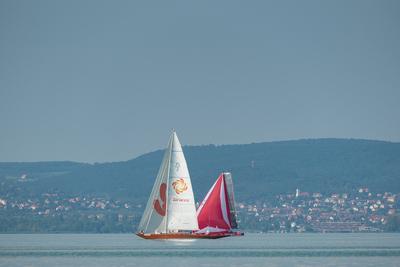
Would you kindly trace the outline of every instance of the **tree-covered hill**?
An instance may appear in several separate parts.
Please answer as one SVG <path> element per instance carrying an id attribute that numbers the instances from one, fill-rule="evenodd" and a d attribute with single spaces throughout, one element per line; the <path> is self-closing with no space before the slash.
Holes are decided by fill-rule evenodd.
<path id="1" fill-rule="evenodd" d="M 255 199 L 261 197 L 269 197 L 280 193 L 293 192 L 297 187 L 303 191 L 318 192 L 345 192 L 358 187 L 368 187 L 373 191 L 385 191 L 400 192 L 400 143 L 378 141 L 347 139 L 311 139 L 302 140 L 259 143 L 240 145 L 230 145 L 184 146 L 184 150 L 192 180 L 196 200 L 200 201 L 221 171 L 231 171 L 234 179 L 236 196 L 238 200 Z M 149 194 L 160 164 L 163 150 L 149 153 L 128 161 L 97 164 L 86 164 L 67 162 L 9 163 L 0 163 L 0 178 L 3 183 L 20 180 L 22 175 L 26 174 L 26 182 L 20 183 L 27 191 L 34 193 L 46 192 L 55 189 L 67 193 L 86 194 L 91 193 L 145 200 Z"/>

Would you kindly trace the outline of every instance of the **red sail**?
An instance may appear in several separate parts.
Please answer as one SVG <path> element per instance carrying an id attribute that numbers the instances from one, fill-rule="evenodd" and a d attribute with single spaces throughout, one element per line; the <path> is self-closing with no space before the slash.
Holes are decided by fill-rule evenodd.
<path id="1" fill-rule="evenodd" d="M 197 214 L 199 229 L 213 229 L 217 231 L 220 230 L 231 230 L 230 214 L 230 210 L 224 174 L 221 174 L 208 193 L 198 209 Z"/>

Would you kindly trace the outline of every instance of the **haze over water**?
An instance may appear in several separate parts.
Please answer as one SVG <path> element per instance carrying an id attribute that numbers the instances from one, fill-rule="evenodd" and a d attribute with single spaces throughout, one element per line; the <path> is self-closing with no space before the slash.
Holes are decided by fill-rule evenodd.
<path id="1" fill-rule="evenodd" d="M 177 241 L 152 241 L 140 239 L 132 234 L 66 234 L 0 235 L 0 266 L 39 266 L 43 267 L 52 266 L 156 266 L 171 267 L 184 266 L 302 266 L 397 266 L 400 261 L 400 234 L 387 234 L 381 233 L 365 234 L 248 234 L 243 237 L 238 237 L 215 240 Z"/>

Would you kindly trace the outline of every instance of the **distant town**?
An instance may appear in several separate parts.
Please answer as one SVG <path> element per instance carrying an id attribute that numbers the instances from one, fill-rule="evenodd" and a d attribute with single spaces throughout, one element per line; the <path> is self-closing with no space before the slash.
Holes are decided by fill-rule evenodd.
<path id="1" fill-rule="evenodd" d="M 259 232 L 366 232 L 399 231 L 399 193 L 383 192 L 373 192 L 366 188 L 357 188 L 350 192 L 336 193 L 327 195 L 317 192 L 304 192 L 299 189 L 290 194 L 281 194 L 272 199 L 260 199 L 248 202 L 238 201 L 236 206 L 240 228 L 246 231 Z M 68 195 L 61 192 L 54 192 L 44 193 L 38 196 L 31 196 L 23 194 L 17 190 L 8 190 L 0 196 L 0 215 L 2 219 L 0 223 L 0 232 L 126 232 L 134 232 L 140 220 L 145 204 L 125 199 L 116 199 L 105 196 L 86 195 Z"/>
<path id="2" fill-rule="evenodd" d="M 303 192 L 298 189 L 292 194 L 284 194 L 276 196 L 275 201 L 258 201 L 254 203 L 238 203 L 239 216 L 243 225 L 252 230 L 260 230 L 264 232 L 369 232 L 392 231 L 397 229 L 394 221 L 399 210 L 399 203 L 398 199 L 399 195 L 388 192 L 376 193 L 370 192 L 368 188 L 361 188 L 348 193 L 337 193 L 326 195 L 316 192 L 312 193 L 308 192 Z"/>

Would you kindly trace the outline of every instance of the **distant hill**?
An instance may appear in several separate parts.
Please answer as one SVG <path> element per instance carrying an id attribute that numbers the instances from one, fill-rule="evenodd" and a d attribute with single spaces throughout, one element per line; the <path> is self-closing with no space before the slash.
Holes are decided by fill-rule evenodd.
<path id="1" fill-rule="evenodd" d="M 236 198 L 240 200 L 256 199 L 260 197 L 269 197 L 281 193 L 293 192 L 297 187 L 303 191 L 318 192 L 345 192 L 361 186 L 369 187 L 373 191 L 383 191 L 400 192 L 400 143 L 350 139 L 312 139 L 304 140 L 258 143 L 241 145 L 230 145 L 184 146 L 184 150 L 192 180 L 196 200 L 200 201 L 221 171 L 231 171 L 234 179 Z M 160 164 L 163 150 L 149 153 L 128 161 L 97 164 L 86 164 L 70 162 L 6 163 L 0 163 L 0 182 L 20 181 L 20 185 L 34 194 L 56 189 L 67 193 L 91 193 L 145 200 L 149 194 Z M 22 174 L 27 175 L 21 179 Z"/>

